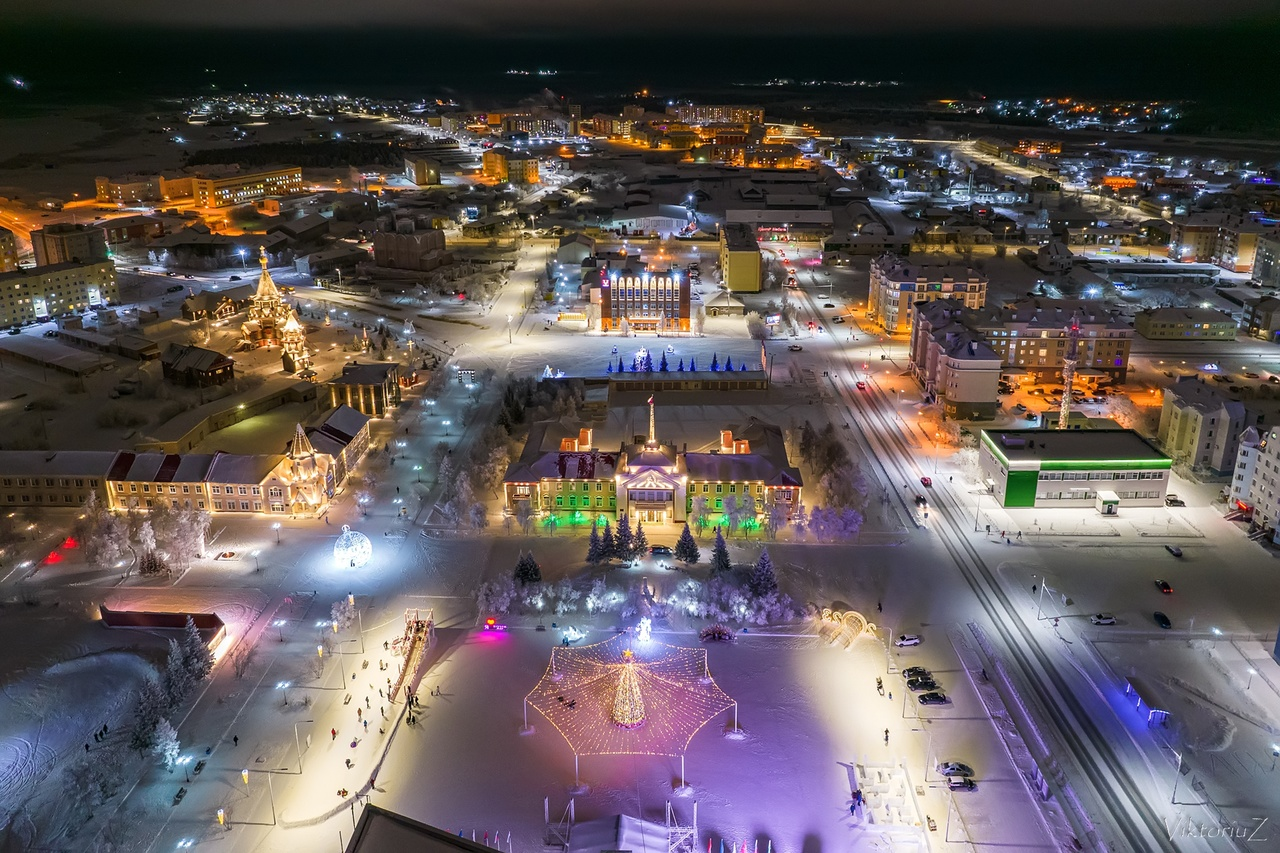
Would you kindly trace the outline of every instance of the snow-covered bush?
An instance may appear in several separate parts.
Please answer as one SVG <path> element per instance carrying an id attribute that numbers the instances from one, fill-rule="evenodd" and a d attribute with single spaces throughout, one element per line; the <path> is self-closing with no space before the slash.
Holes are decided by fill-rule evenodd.
<path id="1" fill-rule="evenodd" d="M 480 613 L 507 614 L 516 598 L 514 579 L 504 578 L 482 584 L 478 589 L 476 595 L 478 608 Z"/>
<path id="2" fill-rule="evenodd" d="M 709 626 L 702 629 L 699 633 L 699 639 L 704 642 L 733 642 L 735 638 L 733 631 L 725 625 L 721 623 L 716 623 L 715 625 Z"/>

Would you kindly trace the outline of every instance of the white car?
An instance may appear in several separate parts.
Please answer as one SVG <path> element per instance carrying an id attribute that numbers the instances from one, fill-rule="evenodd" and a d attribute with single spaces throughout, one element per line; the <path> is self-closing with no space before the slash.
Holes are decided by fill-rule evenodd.
<path id="1" fill-rule="evenodd" d="M 894 640 L 894 645 L 898 647 L 905 647 L 916 646 L 921 643 L 921 636 L 912 634 L 905 634 L 898 637 Z"/>
<path id="2" fill-rule="evenodd" d="M 1094 625 L 1116 625 L 1116 619 L 1113 614 L 1107 613 L 1101 613 L 1090 616 L 1090 622 Z"/>
<path id="3" fill-rule="evenodd" d="M 950 777 L 954 776 L 959 777 L 971 777 L 975 775 L 973 769 L 969 765 L 959 762 L 943 762 L 937 765 L 938 772 L 944 776 Z"/>

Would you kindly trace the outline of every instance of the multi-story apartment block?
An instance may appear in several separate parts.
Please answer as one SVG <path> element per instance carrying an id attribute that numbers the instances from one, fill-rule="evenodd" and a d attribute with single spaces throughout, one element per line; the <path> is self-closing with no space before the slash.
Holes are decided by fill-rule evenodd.
<path id="1" fill-rule="evenodd" d="M 119 300 L 114 266 L 109 260 L 86 264 L 66 263 L 17 270 L 0 274 L 0 326 L 38 321 L 91 307 L 100 307 Z"/>
<path id="2" fill-rule="evenodd" d="M 1155 308 L 1140 312 L 1134 317 L 1134 329 L 1147 340 L 1236 340 L 1237 322 L 1228 314 L 1209 308 Z"/>
<path id="3" fill-rule="evenodd" d="M 1235 510 L 1249 517 L 1257 536 L 1270 535 L 1273 542 L 1280 543 L 1280 426 L 1257 426 L 1247 427 L 1240 436 L 1238 453 L 1229 492 Z"/>
<path id="4" fill-rule="evenodd" d="M 937 263 L 916 263 L 897 255 L 890 253 L 873 260 L 870 267 L 870 289 L 868 305 L 868 315 L 891 334 L 910 332 L 911 326 L 911 313 L 914 305 L 939 299 L 960 299 L 967 308 L 976 309 L 985 306 L 988 281 L 987 277 L 973 269 L 962 266 Z"/>
<path id="5" fill-rule="evenodd" d="M 270 196 L 291 194 L 301 191 L 303 186 L 301 168 L 296 166 L 283 166 L 278 168 L 251 172 L 232 171 L 227 173 L 191 176 L 191 193 L 197 206 L 205 208 L 225 208 L 253 202 Z"/>
<path id="6" fill-rule="evenodd" d="M 406 156 L 404 160 L 406 177 L 417 186 L 432 186 L 441 184 L 441 163 L 437 160 L 430 158 L 418 156 Z"/>
<path id="7" fill-rule="evenodd" d="M 986 342 L 980 333 L 964 325 L 962 321 L 967 309 L 960 300 L 945 299 L 920 304 L 915 311 L 910 347 L 910 371 L 922 385 L 926 396 L 942 403 L 945 418 L 967 420 L 994 418 L 999 407 L 998 390 L 1003 360 Z"/>
<path id="8" fill-rule="evenodd" d="M 965 324 L 981 332 L 987 342 L 1007 366 L 1021 368 L 1032 381 L 1039 384 L 1061 381 L 1063 364 L 1073 336 L 1077 339 L 1077 378 L 1085 379 L 1106 377 L 1118 385 L 1126 381 L 1133 330 L 1119 315 L 1107 312 L 1098 301 L 1031 297 L 1015 301 L 1001 308 L 976 311 L 966 316 Z"/>
<path id="9" fill-rule="evenodd" d="M 504 148 L 494 148 L 485 151 L 482 156 L 482 174 L 496 181 L 522 185 L 535 184 L 539 182 L 538 162 L 536 157 L 527 153 L 514 151 Z"/>
<path id="10" fill-rule="evenodd" d="M 100 226 L 91 226 L 67 223 L 46 226 L 30 233 L 37 266 L 70 263 L 86 264 L 108 258 L 106 231 Z"/>
<path id="11" fill-rule="evenodd" d="M 95 178 L 96 198 L 98 202 L 118 204 L 134 204 L 157 201 L 164 199 L 163 180 L 160 175 L 135 174 L 116 177 L 99 176 Z"/>
<path id="12" fill-rule="evenodd" d="M 1253 280 L 1264 286 L 1280 288 L 1280 234 L 1272 233 L 1259 235 L 1253 271 Z"/>
<path id="13" fill-rule="evenodd" d="M 1157 439 L 1172 459 L 1214 476 L 1226 476 L 1236 465 L 1241 435 L 1255 418 L 1240 401 L 1231 399 L 1210 384 L 1197 377 L 1183 377 L 1165 390 Z"/>
<path id="14" fill-rule="evenodd" d="M 1233 272 L 1249 273 L 1253 270 L 1260 240 L 1264 238 L 1275 239 L 1280 229 L 1260 223 L 1242 214 L 1220 211 L 1194 213 L 1174 218 L 1170 227 L 1169 257 L 1182 262 L 1209 262 Z"/>
<path id="15" fill-rule="evenodd" d="M 17 243 L 15 235 L 7 229 L 0 227 L 0 273 L 12 271 L 18 269 L 18 262 Z"/>
<path id="16" fill-rule="evenodd" d="M 720 124 L 747 125 L 754 124 L 764 124 L 764 108 L 751 106 L 691 104 L 667 106 L 666 113 L 675 117 L 681 122 L 693 125 Z"/>
<path id="17" fill-rule="evenodd" d="M 750 224 L 742 222 L 727 222 L 722 226 L 719 237 L 721 279 L 728 290 L 736 292 L 759 292 L 762 288 L 762 258 L 756 231 Z"/>

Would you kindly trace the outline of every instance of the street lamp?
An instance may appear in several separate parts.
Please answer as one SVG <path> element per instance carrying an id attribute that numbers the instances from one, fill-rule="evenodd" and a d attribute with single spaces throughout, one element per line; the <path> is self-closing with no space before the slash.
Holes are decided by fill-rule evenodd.
<path id="1" fill-rule="evenodd" d="M 295 746 L 299 763 L 299 774 L 301 774 L 303 769 L 302 759 L 300 747 L 300 741 L 298 731 L 298 725 L 305 723 L 314 723 L 314 719 L 307 719 L 309 720 L 298 721 L 294 723 L 295 737 Z M 310 747 L 310 735 L 308 735 L 308 742 Z"/>
<path id="2" fill-rule="evenodd" d="M 259 550 L 255 550 L 251 552 L 251 554 L 255 560 L 255 572 L 260 572 L 260 567 L 259 558 L 260 552 Z"/>
<path id="3" fill-rule="evenodd" d="M 188 766 L 192 760 L 192 756 L 182 756 L 175 760 L 177 764 L 183 767 L 184 771 L 185 780 L 189 785 L 190 781 Z"/>
<path id="4" fill-rule="evenodd" d="M 276 688 L 282 690 L 283 698 L 283 705 L 289 705 L 287 690 L 291 685 L 291 681 L 281 681 L 276 683 Z"/>
<path id="5" fill-rule="evenodd" d="M 442 423 L 445 429 L 445 434 L 446 436 L 450 435 L 449 428 L 451 425 L 451 420 L 446 419 L 442 421 Z"/>
<path id="6" fill-rule="evenodd" d="M 246 252 L 245 248 L 240 248 L 238 251 L 242 261 L 242 270 L 247 270 L 247 265 L 245 260 Z"/>
<path id="7" fill-rule="evenodd" d="M 271 525 L 276 535 L 277 545 L 281 544 L 280 532 L 281 524 L 282 523 L 276 522 Z"/>
<path id="8" fill-rule="evenodd" d="M 420 474 L 422 467 L 419 463 L 413 466 L 416 477 L 416 482 L 421 484 Z"/>
<path id="9" fill-rule="evenodd" d="M 513 314 L 508 313 L 506 318 L 507 322 L 507 327 L 509 340 L 509 344 L 513 343 L 512 342 L 512 330 L 511 326 L 513 319 Z"/>
<path id="10" fill-rule="evenodd" d="M 1251 668 L 1247 668 L 1248 677 L 1249 676 L 1246 689 L 1248 690 L 1252 688 L 1251 687 L 1252 677 L 1257 674 L 1255 669 Z"/>

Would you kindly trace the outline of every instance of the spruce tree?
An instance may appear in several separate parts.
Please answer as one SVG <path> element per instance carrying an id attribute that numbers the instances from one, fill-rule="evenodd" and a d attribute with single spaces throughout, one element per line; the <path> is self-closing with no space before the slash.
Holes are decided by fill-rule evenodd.
<path id="1" fill-rule="evenodd" d="M 601 560 L 601 539 L 597 523 L 593 521 L 590 533 L 586 561 L 593 565 L 598 564 Z"/>
<path id="2" fill-rule="evenodd" d="M 213 667 L 214 659 L 212 653 L 196 627 L 192 618 L 188 616 L 186 622 L 185 632 L 181 642 L 182 649 L 187 671 L 190 675 L 193 683 L 197 683 L 209 675 Z"/>
<path id="3" fill-rule="evenodd" d="M 659 372 L 669 372 L 669 365 L 664 351 L 661 357 L 659 365 Z"/>
<path id="4" fill-rule="evenodd" d="M 731 356 L 727 356 L 725 364 L 725 371 L 731 372 L 734 370 Z"/>
<path id="5" fill-rule="evenodd" d="M 531 552 L 521 552 L 514 573 L 516 582 L 523 585 L 541 582 L 541 574 L 540 567 L 534 559 Z"/>
<path id="6" fill-rule="evenodd" d="M 161 684 L 166 700 L 164 711 L 166 715 L 181 705 L 189 693 L 194 683 L 193 677 L 188 669 L 185 651 L 177 641 L 170 639 L 169 644 L 169 652 L 165 670 L 162 676 Z"/>
<path id="7" fill-rule="evenodd" d="M 748 589 L 757 597 L 763 598 L 778 591 L 778 583 L 773 565 L 767 549 L 763 549 L 754 566 L 753 573 L 748 582 Z"/>
<path id="8" fill-rule="evenodd" d="M 674 550 L 676 558 L 687 564 L 697 563 L 700 559 L 700 551 L 686 522 Z"/>
<path id="9" fill-rule="evenodd" d="M 617 545 L 613 530 L 608 520 L 606 519 L 604 531 L 601 537 L 600 554 L 601 561 L 605 562 L 610 560 L 617 556 Z"/>
<path id="10" fill-rule="evenodd" d="M 638 522 L 635 533 L 632 550 L 632 556 L 635 558 L 641 558 L 648 552 L 649 546 L 646 535 L 645 535 L 642 522 Z"/>
<path id="11" fill-rule="evenodd" d="M 717 528 L 711 563 L 711 574 L 715 576 L 727 573 L 731 570 L 732 566 L 724 538 L 719 528 Z"/>
<path id="12" fill-rule="evenodd" d="M 166 714 L 167 698 L 158 680 L 149 674 L 144 681 L 136 696 L 132 727 L 130 733 L 130 747 L 137 750 L 141 753 L 152 747 L 154 743 L 156 727 Z"/>
<path id="13" fill-rule="evenodd" d="M 718 354 L 713 353 L 713 358 L 709 369 L 713 372 L 718 372 L 719 370 Z"/>
<path id="14" fill-rule="evenodd" d="M 697 372 L 696 357 L 691 357 L 689 369 L 690 372 Z"/>
<path id="15" fill-rule="evenodd" d="M 624 560 L 629 560 L 632 554 L 633 536 L 628 515 L 625 512 L 619 515 L 615 537 L 616 548 L 615 553 L 618 558 Z"/>
<path id="16" fill-rule="evenodd" d="M 677 367 L 678 372 L 684 372 L 685 370 L 684 361 L 682 356 L 679 361 L 678 369 Z"/>

